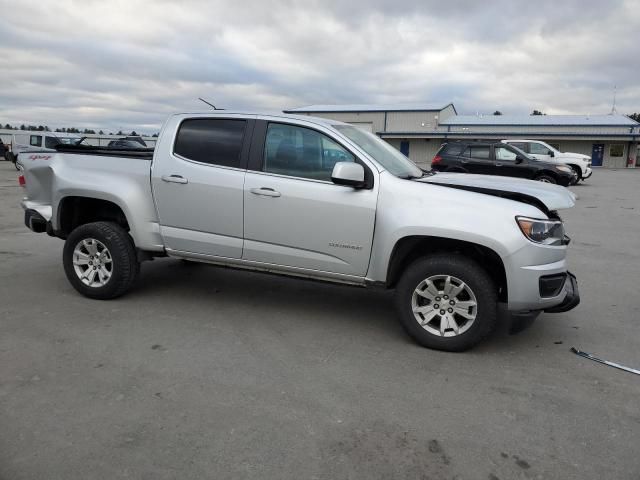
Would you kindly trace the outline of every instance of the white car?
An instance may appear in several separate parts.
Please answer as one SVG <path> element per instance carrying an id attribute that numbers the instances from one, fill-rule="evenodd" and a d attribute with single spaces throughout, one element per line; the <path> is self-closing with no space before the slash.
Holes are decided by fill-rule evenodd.
<path id="1" fill-rule="evenodd" d="M 591 157 L 583 154 L 568 152 L 563 153 L 546 143 L 538 140 L 518 139 L 512 139 L 508 140 L 502 140 L 503 143 L 509 144 L 522 150 L 534 158 L 544 161 L 555 163 L 564 164 L 572 168 L 578 176 L 578 180 L 585 180 L 592 175 L 591 161 Z"/>
<path id="2" fill-rule="evenodd" d="M 21 153 L 49 151 L 50 152 L 55 152 L 55 146 L 59 144 L 75 144 L 81 140 L 82 136 L 67 133 L 55 132 L 33 131 L 21 131 L 12 135 L 12 146 L 11 150 L 15 160 Z"/>

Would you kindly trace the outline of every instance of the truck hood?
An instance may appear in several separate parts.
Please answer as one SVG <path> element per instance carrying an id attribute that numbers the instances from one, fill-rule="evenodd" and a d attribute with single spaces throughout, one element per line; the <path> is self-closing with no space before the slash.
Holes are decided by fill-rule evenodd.
<path id="1" fill-rule="evenodd" d="M 417 181 L 466 190 L 505 198 L 530 204 L 542 209 L 546 213 L 557 210 L 573 207 L 577 198 L 575 194 L 564 187 L 546 183 L 510 177 L 455 173 L 437 173 L 417 180 Z"/>

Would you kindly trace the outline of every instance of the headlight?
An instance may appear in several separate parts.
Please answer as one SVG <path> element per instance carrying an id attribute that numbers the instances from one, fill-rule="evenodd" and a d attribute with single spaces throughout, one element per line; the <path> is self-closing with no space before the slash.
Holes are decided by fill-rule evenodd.
<path id="1" fill-rule="evenodd" d="M 567 166 L 561 165 L 556 166 L 557 169 L 566 173 L 573 173 L 573 169 Z"/>
<path id="2" fill-rule="evenodd" d="M 530 241 L 546 245 L 563 245 L 565 237 L 563 222 L 559 220 L 545 220 L 518 216 L 516 220 L 522 232 Z"/>

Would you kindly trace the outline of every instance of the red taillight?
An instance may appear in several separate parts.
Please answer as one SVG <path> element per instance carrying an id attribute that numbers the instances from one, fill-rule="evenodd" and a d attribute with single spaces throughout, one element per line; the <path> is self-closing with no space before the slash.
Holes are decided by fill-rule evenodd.
<path id="1" fill-rule="evenodd" d="M 440 155 L 436 155 L 432 160 L 431 164 L 434 165 L 438 164 L 442 161 L 442 157 Z"/>
<path id="2" fill-rule="evenodd" d="M 24 175 L 19 175 L 18 178 L 19 185 L 22 187 L 26 187 L 26 183 Z"/>

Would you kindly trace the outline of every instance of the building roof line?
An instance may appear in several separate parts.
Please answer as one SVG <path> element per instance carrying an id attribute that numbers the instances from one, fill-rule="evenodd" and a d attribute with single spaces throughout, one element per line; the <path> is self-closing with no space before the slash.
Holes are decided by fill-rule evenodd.
<path id="1" fill-rule="evenodd" d="M 390 104 L 386 105 L 380 104 L 361 104 L 339 105 L 309 105 L 283 110 L 284 113 L 358 113 L 356 112 L 369 113 L 400 112 L 439 112 L 451 106 L 457 115 L 457 112 L 453 103 L 449 103 L 443 106 L 439 106 L 422 104 Z"/>

